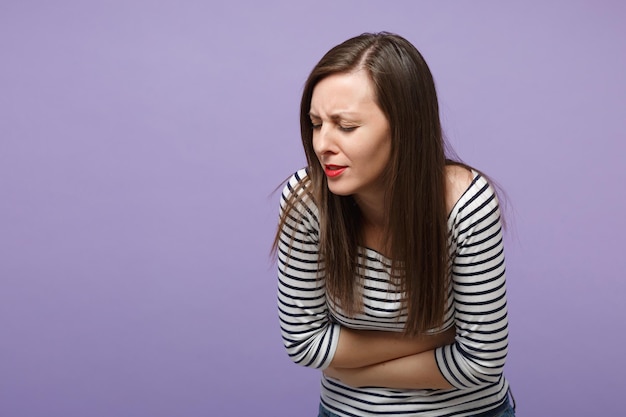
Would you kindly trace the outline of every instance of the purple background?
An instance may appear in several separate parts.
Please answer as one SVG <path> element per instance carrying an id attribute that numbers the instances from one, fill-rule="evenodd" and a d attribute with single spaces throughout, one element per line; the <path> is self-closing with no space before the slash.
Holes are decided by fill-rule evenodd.
<path id="1" fill-rule="evenodd" d="M 90 416 L 314 416 L 318 399 L 318 371 L 293 366 L 282 349 L 275 306 L 275 270 L 268 253 L 275 226 L 278 195 L 271 192 L 305 161 L 299 145 L 298 104 L 303 82 L 315 62 L 333 45 L 364 31 L 388 30 L 404 35 L 423 52 L 437 80 L 445 132 L 462 158 L 489 173 L 508 193 L 508 269 L 511 337 L 510 356 L 506 370 L 518 400 L 518 416 L 565 416 L 620 415 L 623 408 L 626 265 L 624 253 L 626 92 L 626 7 L 622 1 L 548 1 L 242 2 L 117 0 L 104 2 L 2 0 L 0 12 L 0 415 L 9 417 Z"/>

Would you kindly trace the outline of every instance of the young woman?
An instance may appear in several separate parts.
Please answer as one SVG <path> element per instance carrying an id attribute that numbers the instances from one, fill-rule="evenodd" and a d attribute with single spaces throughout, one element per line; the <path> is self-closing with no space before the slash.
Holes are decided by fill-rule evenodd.
<path id="1" fill-rule="evenodd" d="M 323 370 L 320 416 L 514 416 L 508 397 L 508 384 L 503 374 L 508 337 L 504 258 L 500 213 L 495 191 L 479 172 L 446 159 L 433 78 L 420 53 L 405 38 L 387 33 L 360 35 L 333 48 L 316 64 L 305 85 L 301 105 L 301 133 L 308 166 L 292 176 L 282 193 L 280 221 L 274 247 L 278 255 L 278 303 L 282 335 L 289 357 L 298 364 Z"/>

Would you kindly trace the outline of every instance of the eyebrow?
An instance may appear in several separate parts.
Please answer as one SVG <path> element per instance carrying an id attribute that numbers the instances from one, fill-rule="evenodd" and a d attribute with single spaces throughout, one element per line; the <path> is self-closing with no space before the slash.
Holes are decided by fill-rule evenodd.
<path id="1" fill-rule="evenodd" d="M 358 114 L 354 112 L 340 112 L 330 115 L 330 119 L 335 120 L 341 119 L 344 118 L 354 118 L 358 116 Z M 319 119 L 321 117 L 316 114 L 310 111 L 308 114 L 310 118 L 315 118 Z"/>

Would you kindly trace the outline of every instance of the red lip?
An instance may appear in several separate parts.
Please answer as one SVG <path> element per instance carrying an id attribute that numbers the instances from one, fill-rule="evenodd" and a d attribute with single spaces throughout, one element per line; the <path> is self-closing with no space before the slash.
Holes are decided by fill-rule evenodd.
<path id="1" fill-rule="evenodd" d="M 346 167 L 342 166 L 330 165 L 326 165 L 325 164 L 324 169 L 325 172 L 328 177 L 332 178 L 336 177 L 340 175 L 345 171 Z"/>

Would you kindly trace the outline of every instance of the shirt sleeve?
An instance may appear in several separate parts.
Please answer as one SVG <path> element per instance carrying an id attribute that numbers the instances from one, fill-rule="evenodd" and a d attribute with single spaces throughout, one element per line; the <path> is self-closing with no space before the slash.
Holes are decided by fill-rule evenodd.
<path id="1" fill-rule="evenodd" d="M 278 311 L 282 338 L 289 357 L 296 363 L 308 367 L 324 369 L 331 363 L 338 344 L 340 326 L 331 321 L 327 305 L 322 263 L 319 259 L 319 226 L 316 207 L 303 188 L 306 171 L 302 170 L 292 176 L 283 190 L 281 198 L 281 216 L 287 206 L 287 201 L 293 193 L 302 196 L 295 204 L 281 230 L 278 246 Z"/>
<path id="2" fill-rule="evenodd" d="M 483 177 L 477 175 L 472 184 L 458 202 L 449 219 L 452 255 L 452 286 L 455 321 L 457 334 L 455 343 L 435 350 L 436 361 L 443 376 L 454 386 L 460 389 L 498 382 L 502 375 L 508 348 L 508 327 L 503 239 L 499 205 L 495 192 Z"/>

